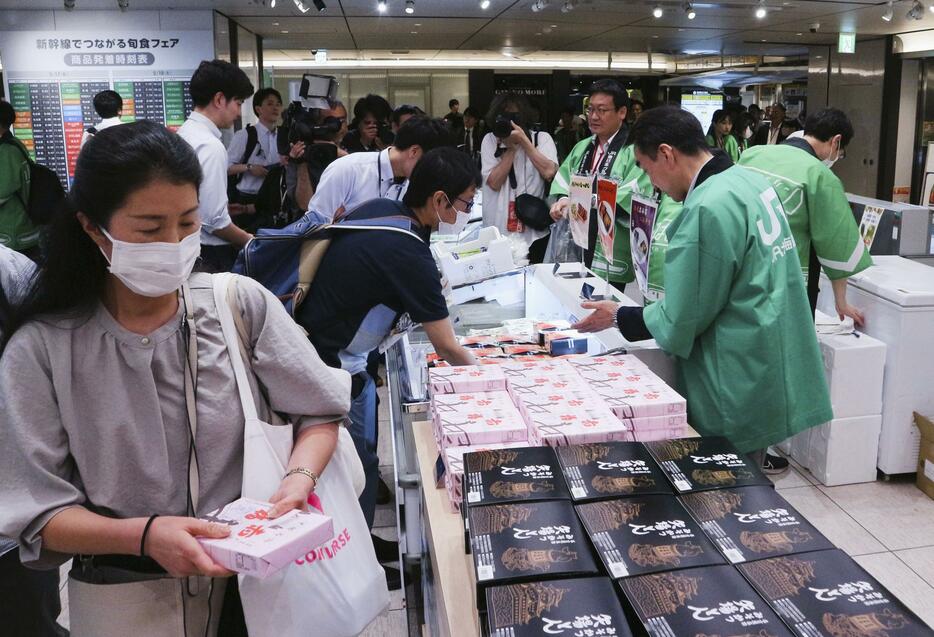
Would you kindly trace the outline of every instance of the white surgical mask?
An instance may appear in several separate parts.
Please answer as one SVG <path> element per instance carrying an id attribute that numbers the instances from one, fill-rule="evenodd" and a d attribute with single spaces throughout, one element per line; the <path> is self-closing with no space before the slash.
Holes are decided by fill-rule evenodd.
<path id="1" fill-rule="evenodd" d="M 188 278 L 200 253 L 200 232 L 194 232 L 178 243 L 155 242 L 133 243 L 114 239 L 105 229 L 101 228 L 102 233 L 112 242 L 112 251 L 108 270 L 135 293 L 149 297 L 157 297 L 169 294 L 179 289 Z"/>
<path id="2" fill-rule="evenodd" d="M 464 230 L 470 219 L 470 215 L 454 208 L 456 213 L 456 219 L 454 223 L 444 222 L 438 214 L 439 223 L 438 232 L 443 235 L 459 235 Z M 453 204 L 451 204 L 453 209 Z"/>
<path id="3" fill-rule="evenodd" d="M 827 159 L 822 160 L 822 163 L 829 168 L 832 168 L 835 163 L 839 160 L 840 156 L 840 151 L 838 146 L 837 152 L 832 160 L 829 156 Z"/>
<path id="4" fill-rule="evenodd" d="M 743 138 L 748 140 L 749 139 L 753 137 L 753 132 L 751 127 L 747 127 L 743 132 Z"/>

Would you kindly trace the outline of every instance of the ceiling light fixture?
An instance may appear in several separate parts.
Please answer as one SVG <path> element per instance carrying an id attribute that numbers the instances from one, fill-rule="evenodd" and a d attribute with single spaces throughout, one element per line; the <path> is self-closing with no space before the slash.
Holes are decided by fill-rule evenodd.
<path id="1" fill-rule="evenodd" d="M 656 5 L 653 10 L 652 14 L 655 19 L 659 19 L 663 17 L 664 13 L 663 9 L 660 5 Z"/>
<path id="2" fill-rule="evenodd" d="M 684 2 L 683 7 L 688 20 L 694 20 L 696 17 L 696 13 L 693 4 L 690 2 Z"/>
<path id="3" fill-rule="evenodd" d="M 414 14 L 415 10 L 415 4 L 414 0 L 406 0 L 404 10 L 406 14 Z"/>
<path id="4" fill-rule="evenodd" d="M 574 3 L 570 0 L 566 0 L 563 4 L 561 8 L 561 12 L 566 14 L 572 11 L 575 7 Z"/>
<path id="5" fill-rule="evenodd" d="M 384 13 L 387 11 L 388 7 L 386 0 L 379 0 L 377 3 L 377 9 L 379 13 Z"/>
<path id="6" fill-rule="evenodd" d="M 63 5 L 65 10 L 70 11 L 74 9 L 75 7 L 75 0 L 64 0 Z"/>
<path id="7" fill-rule="evenodd" d="M 933 13 L 934 13 L 934 4 L 930 5 L 929 5 L 928 9 Z"/>
<path id="8" fill-rule="evenodd" d="M 117 0 L 117 4 L 119 9 L 121 12 L 125 12 L 128 10 L 129 6 L 129 0 Z"/>
<path id="9" fill-rule="evenodd" d="M 277 0 L 271 0 L 270 3 L 270 8 L 273 8 L 273 10 L 276 6 Z"/>
<path id="10" fill-rule="evenodd" d="M 925 10 L 924 4 L 919 0 L 914 0 L 913 4 L 906 15 L 906 18 L 910 20 L 919 20 L 923 19 L 924 14 Z"/>
<path id="11" fill-rule="evenodd" d="M 765 0 L 759 0 L 759 3 L 755 11 L 755 17 L 758 19 L 764 19 L 767 15 L 767 9 L 765 4 Z"/>
<path id="12" fill-rule="evenodd" d="M 489 8 L 491 3 L 490 0 L 482 0 L 480 3 L 480 9 L 485 10 Z"/>
<path id="13" fill-rule="evenodd" d="M 319 13 L 322 13 L 326 11 L 327 7 L 324 1 L 325 0 L 313 0 L 313 4 L 317 9 Z"/>
<path id="14" fill-rule="evenodd" d="M 305 14 L 310 10 L 310 6 L 306 6 L 302 0 L 293 0 L 296 9 L 298 9 L 301 13 Z"/>
<path id="15" fill-rule="evenodd" d="M 894 17 L 894 4 L 893 0 L 889 0 L 889 2 L 887 3 L 885 12 L 881 16 L 882 20 L 886 22 L 891 22 Z"/>
<path id="16" fill-rule="evenodd" d="M 535 0 L 530 7 L 533 12 L 539 12 L 545 9 L 549 5 L 548 0 Z"/>

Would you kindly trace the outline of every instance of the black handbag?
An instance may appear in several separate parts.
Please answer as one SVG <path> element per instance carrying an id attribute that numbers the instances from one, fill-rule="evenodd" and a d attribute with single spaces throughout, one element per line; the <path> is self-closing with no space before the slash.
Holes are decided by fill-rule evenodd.
<path id="1" fill-rule="evenodd" d="M 516 197 L 515 202 L 515 209 L 516 217 L 524 224 L 530 228 L 535 230 L 542 231 L 548 229 L 554 221 L 550 214 L 550 208 L 544 200 L 528 193 L 524 193 Z"/>

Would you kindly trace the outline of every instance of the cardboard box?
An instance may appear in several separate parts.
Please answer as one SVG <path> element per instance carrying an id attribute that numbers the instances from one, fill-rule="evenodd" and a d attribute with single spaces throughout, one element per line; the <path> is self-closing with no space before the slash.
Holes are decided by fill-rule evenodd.
<path id="1" fill-rule="evenodd" d="M 901 637 L 930 636 L 933 631 L 901 603 L 891 593 L 842 551 L 836 549 L 799 555 L 768 559 L 738 566 L 739 570 L 790 629 L 799 635 L 811 637 Z"/>
<path id="2" fill-rule="evenodd" d="M 918 488 L 934 500 L 934 423 L 930 418 L 914 412 L 914 420 L 921 433 L 921 440 L 918 464 L 917 479 Z"/>
<path id="3" fill-rule="evenodd" d="M 571 503 L 567 501 L 544 501 L 469 507 L 467 513 L 470 529 L 469 534 L 477 585 L 477 600 L 482 609 L 486 601 L 485 590 L 486 586 L 578 576 L 599 575 L 599 568 L 591 553 L 586 537 Z"/>
<path id="4" fill-rule="evenodd" d="M 834 419 L 881 414 L 882 410 L 882 400 L 883 380 L 886 352 L 885 343 L 865 334 L 857 333 L 845 334 L 818 334 L 818 340 L 824 363 L 824 369 L 829 387 Z"/>
<path id="5" fill-rule="evenodd" d="M 528 437 L 527 425 L 505 391 L 449 394 L 437 394 L 432 397 L 433 419 L 432 419 L 436 440 L 442 448 L 457 446 L 482 445 L 501 442 L 526 441 Z"/>
<path id="6" fill-rule="evenodd" d="M 878 448 L 882 422 L 881 415 L 837 419 L 802 432 L 807 434 L 806 463 L 801 463 L 819 480 L 827 486 L 834 486 L 875 481 L 877 477 Z"/>
<path id="7" fill-rule="evenodd" d="M 632 620 L 631 625 L 635 634 L 656 637 L 738 636 L 743 635 L 766 637 L 793 637 L 791 633 L 766 603 L 736 569 L 727 564 L 626 578 L 618 581 L 626 600 L 626 609 Z"/>
<path id="8" fill-rule="evenodd" d="M 773 486 L 772 482 L 762 473 L 760 468 L 741 453 L 723 437 L 706 437 L 702 438 L 686 438 L 645 443 L 646 447 L 657 461 L 671 483 L 679 493 L 746 486 Z"/>
<path id="9" fill-rule="evenodd" d="M 333 525 L 331 517 L 319 513 L 293 510 L 273 520 L 268 518 L 268 511 L 272 508 L 272 504 L 246 498 L 241 498 L 206 515 L 204 519 L 232 527 L 229 537 L 218 539 L 196 538 L 211 558 L 221 566 L 241 574 L 264 578 L 280 570 L 334 537 Z"/>
<path id="10" fill-rule="evenodd" d="M 572 498 L 576 502 L 626 496 L 668 494 L 673 493 L 668 481 L 654 460 L 642 444 L 631 442 L 608 442 L 603 443 L 566 446 L 557 448 L 556 453 Z"/>
<path id="11" fill-rule="evenodd" d="M 506 390 L 506 378 L 501 367 L 497 365 L 482 365 L 480 366 L 464 366 L 436 367 L 429 369 L 429 389 L 431 394 L 469 393 Z"/>
<path id="12" fill-rule="evenodd" d="M 706 536 L 700 527 L 673 495 L 650 495 L 579 504 L 575 507 L 589 537 L 611 577 L 620 578 L 664 571 L 725 563 L 719 552 Z"/>
<path id="13" fill-rule="evenodd" d="M 617 637 L 632 637 L 625 615 L 611 581 L 604 577 L 592 577 L 489 587 L 487 591 L 486 633 L 491 637 L 537 637 L 550 634 L 565 635 L 613 635 Z"/>
<path id="14" fill-rule="evenodd" d="M 707 535 L 718 547 L 730 563 L 739 563 L 783 555 L 830 549 L 834 546 L 782 497 L 774 489 L 767 487 L 747 487 L 736 489 L 727 489 L 694 493 L 681 496 L 682 503 L 700 523 Z"/>

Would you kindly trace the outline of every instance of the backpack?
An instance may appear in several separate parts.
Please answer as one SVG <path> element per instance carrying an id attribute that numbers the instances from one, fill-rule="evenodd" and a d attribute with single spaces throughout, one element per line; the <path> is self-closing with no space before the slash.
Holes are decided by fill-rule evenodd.
<path id="1" fill-rule="evenodd" d="M 248 123 L 246 127 L 247 135 L 247 142 L 243 156 L 238 163 L 246 164 L 248 160 L 255 150 L 258 143 L 258 133 L 255 127 Z M 238 202 L 238 195 L 237 186 L 245 173 L 228 176 L 227 192 L 229 201 L 234 202 Z"/>
<path id="2" fill-rule="evenodd" d="M 402 202 L 380 199 L 363 204 L 337 222 L 322 224 L 306 216 L 283 229 L 262 229 L 250 240 L 239 254 L 232 271 L 255 279 L 279 298 L 293 317 L 306 297 L 322 260 L 335 234 L 340 232 L 366 230 L 381 230 L 399 232 L 410 235 L 419 241 L 424 241 L 415 231 L 419 226 L 405 211 Z M 395 214 L 375 214 L 377 201 L 381 212 L 387 206 L 395 207 Z"/>
<path id="3" fill-rule="evenodd" d="M 61 208 L 65 198 L 65 190 L 56 172 L 46 166 L 34 162 L 23 146 L 14 142 L 12 136 L 1 139 L 0 143 L 10 144 L 18 148 L 28 163 L 29 179 L 28 177 L 29 191 L 28 200 L 22 199 L 22 191 L 20 195 L 27 216 L 33 225 L 40 226 L 48 224 Z"/>

